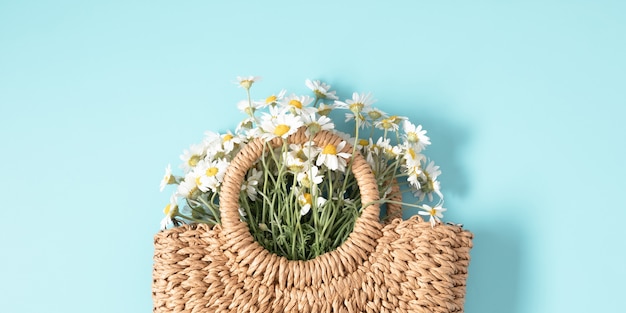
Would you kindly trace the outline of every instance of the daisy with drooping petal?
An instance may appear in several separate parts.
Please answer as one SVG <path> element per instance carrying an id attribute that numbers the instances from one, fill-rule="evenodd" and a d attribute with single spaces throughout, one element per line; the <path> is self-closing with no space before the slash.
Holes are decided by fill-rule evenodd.
<path id="1" fill-rule="evenodd" d="M 311 189 L 313 186 L 321 184 L 323 180 L 323 175 L 318 175 L 319 170 L 317 166 L 312 166 L 308 170 L 297 174 L 296 178 L 299 184 L 304 187 Z"/>
<path id="2" fill-rule="evenodd" d="M 440 183 L 436 180 L 441 173 L 438 166 L 435 165 L 433 161 L 431 161 L 426 168 L 422 171 L 422 175 L 420 175 L 420 187 L 413 193 L 422 202 L 426 195 L 428 197 L 429 201 L 433 201 L 433 193 L 438 195 L 440 199 L 443 199 L 443 195 L 440 190 Z"/>
<path id="3" fill-rule="evenodd" d="M 183 162 L 181 166 L 185 172 L 189 172 L 191 170 L 204 158 L 205 152 L 205 146 L 202 144 L 195 144 L 190 146 L 189 150 L 184 150 L 180 158 Z"/>
<path id="4" fill-rule="evenodd" d="M 264 120 L 261 127 L 264 132 L 265 133 L 261 136 L 268 141 L 274 138 L 279 137 L 286 139 L 290 135 L 296 132 L 298 128 L 302 126 L 303 124 L 300 116 L 295 116 L 291 114 L 283 114 L 278 115 L 275 119 L 269 120 Z"/>
<path id="5" fill-rule="evenodd" d="M 404 166 L 407 176 L 408 174 L 407 181 L 416 189 L 414 190 L 419 190 L 421 187 L 420 178 L 423 172 L 420 163 L 416 163 L 418 164 L 408 164 Z"/>
<path id="6" fill-rule="evenodd" d="M 428 205 L 424 204 L 422 209 L 423 210 L 418 212 L 419 215 L 430 216 L 429 220 L 431 224 L 431 228 L 435 226 L 437 222 L 440 222 L 443 217 L 442 211 L 443 212 L 444 212 L 448 209 L 443 208 L 441 204 L 436 205 L 435 207 L 431 207 Z"/>
<path id="7" fill-rule="evenodd" d="M 167 167 L 166 166 L 165 174 L 161 181 L 160 186 L 160 191 L 162 192 L 167 184 L 175 184 L 176 182 L 176 178 L 172 173 L 171 166 L 169 163 Z"/>
<path id="8" fill-rule="evenodd" d="M 418 152 L 422 151 L 426 146 L 431 144 L 428 136 L 426 136 L 427 131 L 422 129 L 422 125 L 418 125 L 417 127 L 409 121 L 405 120 L 403 124 L 404 135 L 403 136 L 408 143 L 416 147 L 417 151 Z"/>
<path id="9" fill-rule="evenodd" d="M 330 85 L 324 83 L 319 81 L 319 80 L 312 81 L 308 79 L 305 81 L 305 85 L 314 92 L 316 98 L 320 99 L 324 99 L 337 100 L 336 91 L 330 91 Z"/>
<path id="10" fill-rule="evenodd" d="M 220 186 L 223 181 L 229 163 L 222 159 L 217 160 L 213 160 L 212 162 L 206 162 L 198 166 L 198 171 L 201 171 L 200 178 L 200 182 L 199 189 L 204 192 L 211 190 L 213 192 L 217 192 L 218 187 Z"/>
<path id="11" fill-rule="evenodd" d="M 160 224 L 162 230 L 166 229 L 166 227 L 170 224 L 175 224 L 174 220 L 173 219 L 177 214 L 178 216 L 178 209 L 177 200 L 175 196 L 170 197 L 170 203 L 169 203 L 165 206 L 164 211 L 165 216 L 162 220 Z"/>
<path id="12" fill-rule="evenodd" d="M 248 90 L 252 85 L 254 82 L 258 82 L 261 78 L 260 76 L 238 76 L 237 79 L 240 86 Z"/>
<path id="13" fill-rule="evenodd" d="M 317 159 L 316 164 L 318 166 L 324 165 L 331 170 L 338 170 L 344 173 L 347 163 L 346 159 L 350 158 L 351 155 L 349 153 L 341 152 L 346 146 L 346 141 L 342 141 L 336 146 L 331 143 L 327 144 L 319 155 Z"/>
<path id="14" fill-rule="evenodd" d="M 299 203 L 301 207 L 301 211 L 300 212 L 302 216 L 307 215 L 313 205 L 317 207 L 323 206 L 325 204 L 326 200 L 326 199 L 322 197 L 318 197 L 315 204 L 313 203 L 313 199 L 311 194 L 309 193 L 303 193 L 298 196 L 298 203 Z"/>
<path id="15" fill-rule="evenodd" d="M 258 192 L 258 185 L 261 180 L 263 173 L 262 171 L 258 171 L 256 168 L 252 168 L 252 170 L 248 174 L 246 181 L 242 184 L 241 189 L 242 191 L 246 191 L 248 198 L 253 201 L 256 201 Z M 242 216 L 246 216 L 243 213 Z"/>

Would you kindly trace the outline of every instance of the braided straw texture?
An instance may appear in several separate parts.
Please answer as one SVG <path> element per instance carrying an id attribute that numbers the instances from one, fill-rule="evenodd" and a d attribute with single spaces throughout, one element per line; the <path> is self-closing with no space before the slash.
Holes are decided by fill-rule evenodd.
<path id="1" fill-rule="evenodd" d="M 159 232 L 154 239 L 155 248 L 152 287 L 154 312 L 390 312 L 463 312 L 469 255 L 473 234 L 457 226 L 439 224 L 434 227 L 417 216 L 406 220 L 394 219 L 386 225 L 379 223 L 379 205 L 370 205 L 364 208 L 347 240 L 335 250 L 308 261 L 292 261 L 271 253 L 254 241 L 246 224 L 240 221 L 238 213 L 238 194 L 246 171 L 262 154 L 263 142 L 258 140 L 247 145 L 230 164 L 220 194 L 220 212 L 223 225 L 210 226 L 203 224 L 186 225 Z M 359 186 L 364 204 L 378 199 L 378 190 L 371 170 L 361 155 L 355 154 L 352 169 Z M 313 139 L 319 147 L 329 143 L 337 144 L 342 140 L 331 133 L 321 132 Z M 303 142 L 305 138 L 301 131 L 288 138 L 288 142 Z M 278 138 L 270 142 L 275 146 L 282 144 Z M 352 152 L 349 144 L 345 151 Z"/>

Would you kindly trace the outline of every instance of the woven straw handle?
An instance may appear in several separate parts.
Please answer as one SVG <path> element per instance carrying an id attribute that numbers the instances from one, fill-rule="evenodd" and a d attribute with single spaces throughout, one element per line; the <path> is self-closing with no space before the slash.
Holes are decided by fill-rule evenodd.
<path id="1" fill-rule="evenodd" d="M 262 155 L 265 148 L 265 140 L 258 138 L 248 143 L 234 158 L 228 168 L 220 191 L 219 206 L 224 234 L 228 241 L 239 241 L 242 245 L 246 242 L 254 241 L 245 223 L 240 221 L 239 210 L 239 202 L 240 188 L 247 172 Z M 363 244 L 380 237 L 379 206 L 376 201 L 380 200 L 376 181 L 370 167 L 361 154 L 357 152 L 352 155 L 352 171 L 357 182 L 361 196 L 361 203 L 368 204 L 362 211 L 361 216 L 356 220 L 353 232 L 350 236 L 354 239 L 349 243 L 360 244 L 357 239 L 363 237 Z M 324 147 L 328 144 L 338 145 L 343 139 L 330 132 L 322 131 L 313 136 L 314 143 L 320 147 Z M 303 127 L 286 139 L 288 143 L 302 144 L 310 140 L 305 134 Z M 279 147 L 284 141 L 280 138 L 275 138 L 268 143 L 273 147 Z M 341 152 L 352 153 L 352 147 L 349 143 Z"/>

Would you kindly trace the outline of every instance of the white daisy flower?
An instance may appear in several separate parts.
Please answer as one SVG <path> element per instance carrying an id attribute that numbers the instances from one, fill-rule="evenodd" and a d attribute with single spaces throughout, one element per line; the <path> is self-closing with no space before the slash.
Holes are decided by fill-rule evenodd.
<path id="1" fill-rule="evenodd" d="M 323 99 L 337 100 L 336 91 L 330 91 L 330 85 L 324 83 L 319 81 L 319 80 L 312 81 L 308 79 L 305 81 L 305 85 L 314 92 L 316 98 Z"/>
<path id="2" fill-rule="evenodd" d="M 175 195 L 180 197 L 190 199 L 195 198 L 197 191 L 199 190 L 198 187 L 200 184 L 200 178 L 196 171 L 189 171 L 185 176 L 182 182 L 178 186 Z"/>
<path id="3" fill-rule="evenodd" d="M 167 226 L 173 223 L 174 223 L 173 218 L 178 215 L 178 210 L 177 199 L 174 194 L 170 199 L 170 203 L 168 203 L 165 207 L 163 213 L 164 211 L 165 216 L 162 220 L 160 224 L 162 230 L 166 229 Z"/>
<path id="4" fill-rule="evenodd" d="M 269 107 L 269 113 L 263 113 L 262 117 L 261 126 L 262 128 L 262 124 L 266 122 L 272 122 L 278 118 L 278 116 L 285 114 L 283 109 L 277 106 L 273 106 L 275 107 Z"/>
<path id="5" fill-rule="evenodd" d="M 367 107 L 363 109 L 363 113 L 372 121 L 376 121 L 380 119 L 388 118 L 388 114 L 376 108 L 371 107 Z"/>
<path id="6" fill-rule="evenodd" d="M 363 152 L 364 152 L 369 148 L 371 142 L 371 138 L 367 139 L 364 139 L 362 138 L 357 141 L 357 149 Z"/>
<path id="7" fill-rule="evenodd" d="M 333 104 L 328 105 L 330 104 L 321 103 L 317 109 L 317 113 L 322 116 L 328 116 L 333 110 L 337 108 L 337 105 Z"/>
<path id="8" fill-rule="evenodd" d="M 189 172 L 191 170 L 204 158 L 205 152 L 205 144 L 192 144 L 188 150 L 184 150 L 180 158 L 183 162 L 181 165 L 185 172 Z"/>
<path id="9" fill-rule="evenodd" d="M 421 187 L 420 178 L 423 172 L 419 163 L 415 164 L 407 165 L 405 167 L 407 175 L 408 175 L 407 180 L 416 190 L 420 190 Z"/>
<path id="10" fill-rule="evenodd" d="M 323 182 L 323 175 L 319 175 L 318 176 L 319 170 L 317 166 L 313 166 L 308 170 L 297 174 L 296 178 L 299 184 L 304 187 L 311 189 L 313 186 L 318 185 Z"/>
<path id="11" fill-rule="evenodd" d="M 437 167 L 432 160 L 422 172 L 419 178 L 420 182 L 420 187 L 413 193 L 421 201 L 427 196 L 428 196 L 429 201 L 433 201 L 433 193 L 438 195 L 440 199 L 443 199 L 443 195 L 440 190 L 440 183 L 436 180 L 441 173 L 438 165 Z"/>
<path id="12" fill-rule="evenodd" d="M 255 101 L 250 102 L 247 100 L 242 100 L 237 103 L 237 108 L 242 112 L 248 115 L 249 116 L 254 116 L 254 114 L 262 105 L 262 103 L 254 102 Z"/>
<path id="13" fill-rule="evenodd" d="M 174 184 L 176 183 L 176 179 L 174 175 L 172 173 L 171 166 L 169 163 L 165 170 L 165 174 L 160 183 L 160 191 L 162 192 L 167 184 Z"/>
<path id="14" fill-rule="evenodd" d="M 427 131 L 422 129 L 422 125 L 418 125 L 417 127 L 409 121 L 405 120 L 403 124 L 404 135 L 403 136 L 407 142 L 416 147 L 417 151 L 418 152 L 422 151 L 426 146 L 431 144 L 430 140 L 428 136 L 426 136 Z"/>
<path id="15" fill-rule="evenodd" d="M 313 159 L 321 152 L 321 149 L 315 145 L 314 141 L 308 141 L 303 144 L 289 144 L 289 153 L 290 153 L 299 158 L 306 161 L 306 160 Z"/>
<path id="16" fill-rule="evenodd" d="M 213 160 L 212 162 L 205 162 L 198 167 L 198 170 L 201 171 L 200 178 L 200 184 L 198 188 L 203 192 L 207 192 L 210 190 L 213 192 L 217 192 L 218 187 L 220 186 L 223 181 L 229 163 L 222 159 L 217 160 Z"/>
<path id="17" fill-rule="evenodd" d="M 346 113 L 345 116 L 345 122 L 348 122 L 353 120 L 357 121 L 358 119 L 359 127 L 362 129 L 371 125 L 370 121 L 369 121 L 363 113 L 355 113 L 357 114 L 350 113 Z"/>
<path id="18" fill-rule="evenodd" d="M 236 145 L 240 145 L 242 142 L 242 138 L 238 136 L 234 135 L 229 131 L 228 132 L 222 135 L 221 138 L 221 142 L 223 149 L 224 152 L 228 154 L 229 153 L 234 150 L 235 146 Z"/>
<path id="19" fill-rule="evenodd" d="M 256 82 L 260 81 L 261 77 L 259 76 L 238 76 L 237 79 L 240 86 L 246 89 L 249 89 L 252 85 L 255 81 Z"/>
<path id="20" fill-rule="evenodd" d="M 248 117 L 240 122 L 237 126 L 235 132 L 238 134 L 247 136 L 247 132 L 252 129 L 254 128 L 255 119 L 251 117 Z"/>
<path id="21" fill-rule="evenodd" d="M 317 207 L 323 206 L 327 200 L 326 199 L 322 197 L 318 197 L 315 204 L 313 203 L 313 199 L 311 194 L 309 193 L 303 193 L 298 196 L 298 203 L 299 203 L 301 207 L 301 211 L 300 212 L 302 216 L 307 215 L 313 205 Z"/>
<path id="22" fill-rule="evenodd" d="M 317 109 L 308 105 L 313 102 L 313 98 L 309 96 L 304 96 L 290 95 L 290 96 L 283 98 L 280 103 L 284 110 L 290 112 L 294 115 L 306 115 L 314 113 L 318 110 Z"/>
<path id="23" fill-rule="evenodd" d="M 261 127 L 265 133 L 261 136 L 268 141 L 276 137 L 280 137 L 286 139 L 290 135 L 296 132 L 303 124 L 300 116 L 296 116 L 289 114 L 279 114 L 275 119 L 269 120 L 264 120 Z"/>
<path id="24" fill-rule="evenodd" d="M 322 130 L 330 130 L 334 129 L 334 124 L 330 118 L 326 116 L 320 116 L 316 120 L 316 116 L 315 112 L 310 114 L 306 114 L 302 115 L 303 122 L 306 127 L 306 132 L 307 136 L 312 137 L 317 133 Z"/>
<path id="25" fill-rule="evenodd" d="M 242 191 L 246 191 L 248 198 L 253 201 L 256 201 L 258 192 L 258 185 L 261 180 L 263 173 L 262 171 L 258 171 L 256 168 L 252 168 L 252 170 L 248 174 L 246 181 L 242 184 L 241 189 Z M 243 213 L 242 216 L 246 216 Z"/>
<path id="26" fill-rule="evenodd" d="M 403 158 L 407 166 L 414 166 L 419 165 L 423 160 L 424 162 L 426 157 L 422 154 L 418 153 L 414 147 L 414 146 L 407 143 L 403 144 L 403 148 L 404 146 Z"/>
<path id="27" fill-rule="evenodd" d="M 390 131 L 394 131 L 394 132 L 399 130 L 399 125 L 408 118 L 394 115 L 389 117 L 388 117 L 374 123 L 374 126 L 382 130 Z"/>
<path id="28" fill-rule="evenodd" d="M 204 160 L 213 160 L 216 156 L 224 153 L 222 142 L 222 136 L 221 134 L 208 131 L 205 133 L 205 137 L 203 141 L 204 149 L 205 151 Z"/>
<path id="29" fill-rule="evenodd" d="M 346 146 L 346 142 L 342 141 L 341 143 L 336 146 L 330 143 L 325 146 L 322 151 L 319 155 L 317 159 L 316 164 L 318 166 L 324 165 L 331 170 L 338 170 L 344 173 L 347 163 L 346 159 L 350 158 L 351 155 L 349 153 L 341 152 Z"/>
<path id="30" fill-rule="evenodd" d="M 270 95 L 270 96 L 266 98 L 263 104 L 263 107 L 268 106 L 275 106 L 278 102 L 282 101 L 286 93 L 286 90 L 284 89 L 277 94 Z"/>
<path id="31" fill-rule="evenodd" d="M 290 152 L 286 152 L 283 156 L 283 160 L 285 160 L 286 167 L 293 173 L 295 174 L 300 173 L 305 170 L 307 164 L 305 161 L 295 154 Z"/>
<path id="32" fill-rule="evenodd" d="M 430 207 L 429 205 L 424 204 L 422 209 L 423 210 L 418 212 L 418 214 L 431 217 L 429 219 L 432 228 L 433 227 L 435 226 L 437 222 L 440 222 L 443 217 L 442 211 L 444 213 L 447 209 L 444 208 L 439 204 L 434 207 Z"/>
<path id="33" fill-rule="evenodd" d="M 335 101 L 335 104 L 342 108 L 348 109 L 354 113 L 358 114 L 365 110 L 365 109 L 370 107 L 376 100 L 373 99 L 370 93 L 365 94 L 363 93 L 360 94 L 354 91 L 352 99 L 348 99 L 344 102 L 340 101 Z"/>
<path id="34" fill-rule="evenodd" d="M 399 157 L 402 152 L 402 147 L 398 146 L 394 146 L 390 144 L 391 140 L 389 138 L 385 139 L 382 137 L 380 137 L 377 142 L 374 146 L 377 150 L 376 152 L 377 154 L 384 153 L 386 157 L 391 159 Z"/>

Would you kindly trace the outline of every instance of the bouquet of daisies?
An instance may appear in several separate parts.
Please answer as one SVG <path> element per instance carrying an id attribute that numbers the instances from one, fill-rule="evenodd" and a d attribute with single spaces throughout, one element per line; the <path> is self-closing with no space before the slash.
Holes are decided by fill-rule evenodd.
<path id="1" fill-rule="evenodd" d="M 230 162 L 246 143 L 256 138 L 262 138 L 268 143 L 262 156 L 248 172 L 239 197 L 241 219 L 247 223 L 254 238 L 269 251 L 293 260 L 307 260 L 335 249 L 348 237 L 363 207 L 370 203 L 362 203 L 358 187 L 351 171 L 351 156 L 359 152 L 365 157 L 375 175 L 380 193 L 379 204 L 410 206 L 420 208 L 419 214 L 429 216 L 432 226 L 441 220 L 444 210 L 438 177 L 441 173 L 438 167 L 422 153 L 430 141 L 421 125 L 415 125 L 405 117 L 388 114 L 372 106 L 375 101 L 370 94 L 353 93 L 352 98 L 341 102 L 329 85 L 319 81 L 306 80 L 305 84 L 312 91 L 312 95 L 287 95 L 285 89 L 260 101 L 252 100 L 250 89 L 259 77 L 238 77 L 238 84 L 245 89 L 247 97 L 236 105 L 246 116 L 233 131 L 219 133 L 208 131 L 201 143 L 191 145 L 181 156 L 182 175 L 174 175 L 169 164 L 161 184 L 161 191 L 168 185 L 177 186 L 164 210 L 165 216 L 161 224 L 162 229 L 184 223 L 220 224 L 219 199 L 220 187 Z M 311 138 L 320 131 L 330 131 L 341 137 L 343 141 L 336 145 L 316 146 Z M 290 144 L 285 140 L 280 147 L 271 147 L 268 142 L 276 137 L 285 138 L 301 131 L 311 140 L 302 144 Z M 354 126 L 350 134 L 336 129 L 334 119 Z M 398 201 L 398 193 L 410 192 L 415 196 L 412 203 Z"/>

